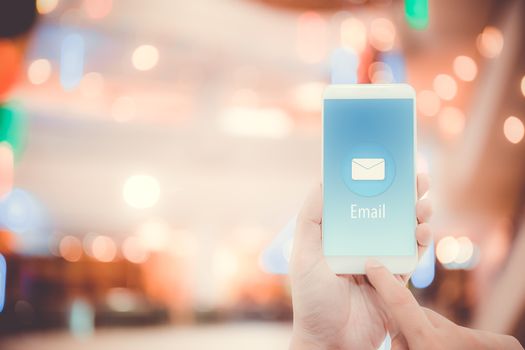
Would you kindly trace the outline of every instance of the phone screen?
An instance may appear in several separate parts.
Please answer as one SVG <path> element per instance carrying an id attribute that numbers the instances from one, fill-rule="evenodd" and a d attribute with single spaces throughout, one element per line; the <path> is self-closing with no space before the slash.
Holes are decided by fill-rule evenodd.
<path id="1" fill-rule="evenodd" d="M 414 138 L 414 100 L 410 98 L 390 98 L 372 99 L 324 99 L 323 130 L 323 244 L 324 254 L 328 256 L 406 256 L 415 254 L 415 201 Z"/>

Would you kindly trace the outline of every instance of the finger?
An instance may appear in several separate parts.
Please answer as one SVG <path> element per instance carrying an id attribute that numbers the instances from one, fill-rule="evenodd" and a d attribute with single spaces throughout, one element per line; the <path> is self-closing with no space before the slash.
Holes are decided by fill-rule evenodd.
<path id="1" fill-rule="evenodd" d="M 432 208 L 430 200 L 427 197 L 426 199 L 422 199 L 417 201 L 416 208 L 416 214 L 418 222 L 421 223 L 428 222 L 432 214 Z"/>
<path id="2" fill-rule="evenodd" d="M 418 254 L 419 260 L 433 241 L 433 234 L 428 223 L 423 223 L 416 226 L 416 238 L 418 245 Z"/>
<path id="3" fill-rule="evenodd" d="M 425 341 L 426 336 L 431 332 L 432 326 L 422 309 L 408 289 L 401 283 L 382 265 L 378 261 L 370 260 L 366 266 L 366 273 L 369 280 L 383 301 L 387 309 L 403 334 L 411 348 L 421 341 Z"/>
<path id="4" fill-rule="evenodd" d="M 320 183 L 312 189 L 305 201 L 297 219 L 293 242 L 293 246 L 291 260 L 292 268 L 298 266 L 302 269 L 307 269 L 311 264 L 319 259 L 322 255 L 321 229 L 322 215 L 322 189 Z"/>
<path id="5" fill-rule="evenodd" d="M 417 188 L 418 198 L 420 198 L 424 196 L 428 191 L 430 187 L 430 180 L 428 175 L 424 173 L 420 173 L 418 174 L 417 175 Z"/>
<path id="6" fill-rule="evenodd" d="M 454 323 L 438 313 L 430 309 L 423 307 L 422 306 L 423 311 L 434 327 L 438 328 L 442 327 L 446 325 L 454 325 Z"/>

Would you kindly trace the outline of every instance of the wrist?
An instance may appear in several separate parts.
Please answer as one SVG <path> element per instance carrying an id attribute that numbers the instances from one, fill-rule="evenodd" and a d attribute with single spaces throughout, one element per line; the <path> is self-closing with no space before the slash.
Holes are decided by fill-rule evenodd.
<path id="1" fill-rule="evenodd" d="M 314 337 L 301 330 L 299 330 L 294 327 L 291 338 L 289 350 L 327 350 L 330 348 L 325 344 L 324 344 Z"/>

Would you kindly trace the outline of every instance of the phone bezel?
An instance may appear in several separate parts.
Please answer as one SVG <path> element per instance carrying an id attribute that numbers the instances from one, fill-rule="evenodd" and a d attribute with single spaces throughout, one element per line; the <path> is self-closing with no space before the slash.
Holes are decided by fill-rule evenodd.
<path id="1" fill-rule="evenodd" d="M 414 146 L 413 162 L 414 174 L 414 192 L 416 196 L 413 201 L 415 205 L 417 198 L 416 160 L 417 144 L 416 98 L 414 89 L 409 84 L 341 84 L 339 85 L 330 85 L 325 89 L 323 97 L 323 103 L 322 128 L 323 126 L 322 138 L 324 138 L 324 123 L 325 119 L 324 110 L 324 104 L 326 99 L 405 99 L 409 98 L 413 100 L 413 122 L 414 138 L 413 142 Z M 365 264 L 370 259 L 374 259 L 379 261 L 387 267 L 392 273 L 399 274 L 404 274 L 412 272 L 415 268 L 418 260 L 417 245 L 417 240 L 414 238 L 415 244 L 414 255 L 402 256 L 325 256 L 326 261 L 334 273 L 339 274 L 365 274 Z M 322 158 L 324 157 L 324 140 L 322 140 Z M 323 178 L 324 176 L 323 159 L 321 163 Z M 324 253 L 324 239 L 323 241 L 323 255 Z M 324 197 L 324 185 L 323 187 L 323 199 Z"/>

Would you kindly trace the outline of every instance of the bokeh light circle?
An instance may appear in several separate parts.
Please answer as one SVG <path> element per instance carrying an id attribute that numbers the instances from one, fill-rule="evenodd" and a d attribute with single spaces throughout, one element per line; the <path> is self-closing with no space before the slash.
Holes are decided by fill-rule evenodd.
<path id="1" fill-rule="evenodd" d="M 158 202 L 160 195 L 160 186 L 158 180 L 152 176 L 140 174 L 131 176 L 125 181 L 123 188 L 123 196 L 126 203 L 133 208 L 143 209 L 152 207 Z"/>
<path id="2" fill-rule="evenodd" d="M 505 121 L 503 127 L 504 134 L 508 141 L 514 144 L 521 142 L 524 136 L 525 132 L 525 128 L 523 122 L 518 118 L 514 116 L 509 116 Z"/>

